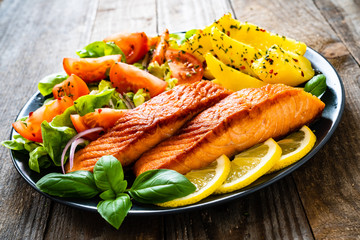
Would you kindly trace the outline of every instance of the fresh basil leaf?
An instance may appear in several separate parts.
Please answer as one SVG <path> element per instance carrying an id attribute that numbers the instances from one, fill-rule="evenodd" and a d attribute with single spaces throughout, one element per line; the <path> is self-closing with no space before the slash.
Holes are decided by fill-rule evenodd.
<path id="1" fill-rule="evenodd" d="M 321 74 L 315 76 L 305 84 L 304 91 L 308 92 L 316 96 L 317 97 L 321 96 L 326 90 L 327 86 L 326 83 L 326 79 L 325 75 Z"/>
<path id="2" fill-rule="evenodd" d="M 29 153 L 29 167 L 30 169 L 39 173 L 40 173 L 40 168 L 46 168 L 50 166 L 51 164 L 49 157 L 48 159 L 48 154 L 45 148 L 41 146 L 39 146 Z"/>
<path id="3" fill-rule="evenodd" d="M 41 125 L 41 129 L 43 141 L 43 144 L 50 157 L 53 161 L 56 166 L 61 166 L 61 158 L 62 152 L 69 140 L 77 134 L 77 132 L 72 128 L 64 126 L 62 127 L 53 126 L 52 124 L 45 121 L 43 121 Z"/>
<path id="4" fill-rule="evenodd" d="M 108 155 L 100 158 L 95 165 L 94 170 L 94 176 L 95 182 L 98 188 L 103 191 L 106 191 L 110 189 L 116 194 L 121 193 L 126 189 L 127 183 L 124 179 L 124 175 L 121 163 L 113 156 Z"/>
<path id="5" fill-rule="evenodd" d="M 82 49 L 77 51 L 77 55 L 81 58 L 93 58 L 105 56 L 110 55 L 118 55 L 118 54 L 122 55 L 121 60 L 122 62 L 126 62 L 126 58 L 124 53 L 123 52 L 116 44 L 112 42 L 108 42 L 106 43 L 102 41 L 97 41 L 92 43 L 91 43 Z"/>
<path id="6" fill-rule="evenodd" d="M 112 200 L 116 198 L 116 195 L 113 190 L 109 189 L 105 191 L 100 194 L 99 197 L 104 200 Z"/>
<path id="7" fill-rule="evenodd" d="M 86 114 L 90 112 L 94 112 L 96 108 L 100 108 L 106 105 L 108 105 L 112 95 L 115 89 L 107 89 L 95 95 L 86 95 L 79 98 L 74 102 L 74 106 L 77 112 L 78 112 L 80 116 L 84 116 Z"/>
<path id="8" fill-rule="evenodd" d="M 131 208 L 132 204 L 130 198 L 127 194 L 119 194 L 119 196 L 114 200 L 110 200 L 100 201 L 98 205 L 97 206 L 97 210 L 102 217 L 115 228 L 118 229 Z"/>
<path id="9" fill-rule="evenodd" d="M 40 92 L 43 96 L 46 96 L 52 93 L 52 90 L 55 85 L 60 83 L 67 79 L 68 77 L 68 75 L 64 73 L 58 73 L 56 74 L 52 74 L 41 79 L 39 83 L 38 84 L 38 88 Z"/>
<path id="10" fill-rule="evenodd" d="M 136 178 L 130 190 L 129 189 L 129 194 L 137 201 L 143 203 L 160 203 L 168 201 L 188 195 L 196 190 L 196 188 L 184 175 L 172 170 L 161 169 L 157 170 L 150 170 L 143 173 Z"/>
<path id="11" fill-rule="evenodd" d="M 91 198 L 97 195 L 99 192 L 95 184 L 94 178 L 92 173 L 88 171 L 76 171 L 65 174 L 57 173 L 51 173 L 46 175 L 39 180 L 36 185 L 41 191 L 53 196 L 64 197 L 84 198 L 87 199 Z"/>

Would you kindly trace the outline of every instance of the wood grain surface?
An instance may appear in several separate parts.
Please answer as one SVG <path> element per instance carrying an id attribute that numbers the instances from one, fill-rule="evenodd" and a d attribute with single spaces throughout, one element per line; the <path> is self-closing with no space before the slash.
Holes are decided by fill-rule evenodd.
<path id="1" fill-rule="evenodd" d="M 141 217 L 128 216 L 119 230 L 114 229 L 97 214 L 79 210 L 55 203 L 36 192 L 22 179 L 13 166 L 7 149 L 0 147 L 0 239 L 315 239 L 360 239 L 360 136 L 360 1 L 325 0 L 306 1 L 214 0 L 140 0 L 127 1 L 107 0 L 56 0 L 52 1 L 2 0 L 0 4 L 0 77 L 1 121 L 0 140 L 8 139 L 12 123 L 20 109 L 37 89 L 37 83 L 42 77 L 52 73 L 62 71 L 62 58 L 75 56 L 75 51 L 93 41 L 100 40 L 112 33 L 127 31 L 143 31 L 150 35 L 161 33 L 166 27 L 172 32 L 203 27 L 229 11 L 240 20 L 255 23 L 271 31 L 303 41 L 309 46 L 323 54 L 337 70 L 344 83 L 346 95 L 346 105 L 342 120 L 332 138 L 318 154 L 294 173 L 264 189 L 243 198 L 210 208 L 172 215 Z"/>

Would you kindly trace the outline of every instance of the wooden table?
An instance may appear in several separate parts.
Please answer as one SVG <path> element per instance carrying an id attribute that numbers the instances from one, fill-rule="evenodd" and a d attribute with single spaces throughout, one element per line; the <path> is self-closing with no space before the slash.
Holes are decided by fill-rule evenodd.
<path id="1" fill-rule="evenodd" d="M 92 1 L 76 0 L 33 1 L 29 0 L 0 0 L 0 77 L 2 85 L 0 89 L 1 103 L 1 140 L 7 139 L 10 133 L 11 124 L 22 106 L 37 89 L 37 82 L 45 75 L 61 71 L 63 57 L 75 56 L 75 51 L 93 41 L 102 39 L 109 34 L 124 31 L 144 31 L 150 35 L 160 33 L 166 28 L 173 32 L 203 27 L 229 11 L 240 20 L 256 23 L 264 28 L 302 41 L 325 56 L 337 70 L 343 81 L 347 98 L 343 118 L 332 138 L 316 156 L 291 175 L 262 190 L 243 198 L 216 207 L 174 215 L 143 217 L 127 217 L 118 231 L 105 222 L 98 214 L 75 209 L 51 201 L 32 189 L 16 171 L 10 159 L 9 150 L 0 147 L 0 239 L 195 239 L 314 239 L 360 239 L 360 67 L 360 1 L 320 0 L 310 1 L 210 0 L 132 0 L 96 0 Z"/>

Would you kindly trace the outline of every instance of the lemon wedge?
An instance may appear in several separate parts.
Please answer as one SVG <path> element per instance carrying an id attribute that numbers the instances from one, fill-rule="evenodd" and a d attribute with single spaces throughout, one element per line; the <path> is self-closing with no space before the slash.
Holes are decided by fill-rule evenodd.
<path id="1" fill-rule="evenodd" d="M 224 182 L 228 175 L 230 171 L 230 161 L 224 154 L 215 161 L 208 166 L 204 168 L 197 170 L 193 170 L 185 175 L 196 187 L 195 192 L 187 196 L 163 203 L 156 204 L 163 207 L 177 207 L 192 204 L 197 202 L 205 198 L 210 195 Z"/>
<path id="2" fill-rule="evenodd" d="M 256 145 L 249 149 L 244 151 L 237 155 L 235 157 L 233 161 L 231 161 L 231 169 L 229 175 L 225 181 L 214 193 L 218 194 L 231 192 L 242 188 L 249 185 L 263 175 L 269 171 L 280 158 L 282 152 L 280 146 L 271 138 L 263 143 Z"/>
<path id="3" fill-rule="evenodd" d="M 316 137 L 314 133 L 307 126 L 303 126 L 300 130 L 289 135 L 285 138 L 277 142 L 282 150 L 282 156 L 270 170 L 269 173 L 282 169 L 294 163 L 299 160 L 307 154 L 313 147 L 316 141 Z"/>

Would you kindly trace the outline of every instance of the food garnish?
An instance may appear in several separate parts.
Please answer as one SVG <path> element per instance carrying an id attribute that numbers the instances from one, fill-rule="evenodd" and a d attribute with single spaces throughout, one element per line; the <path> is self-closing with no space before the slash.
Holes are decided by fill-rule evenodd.
<path id="1" fill-rule="evenodd" d="M 174 200 L 162 203 L 156 204 L 163 207 L 176 207 L 193 204 L 211 195 L 214 191 L 220 187 L 227 177 L 230 171 L 230 166 L 231 164 L 229 159 L 226 155 L 222 155 L 215 161 L 206 167 L 197 170 L 193 170 L 185 175 L 186 178 L 196 186 L 195 192 L 181 198 L 174 199 Z"/>
<path id="2" fill-rule="evenodd" d="M 282 169 L 296 162 L 305 156 L 313 147 L 316 141 L 316 137 L 314 133 L 307 126 L 303 126 L 299 131 L 292 133 L 286 137 L 281 140 L 277 142 L 282 150 L 282 154 L 279 160 L 275 164 L 269 171 L 268 173 L 274 172 Z"/>
<path id="3" fill-rule="evenodd" d="M 265 174 L 271 169 L 280 158 L 282 151 L 278 144 L 271 138 L 261 144 L 255 145 L 255 146 L 236 155 L 231 162 L 231 169 L 226 179 L 220 187 L 215 190 L 215 194 L 227 193 L 246 187 Z"/>

